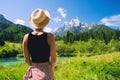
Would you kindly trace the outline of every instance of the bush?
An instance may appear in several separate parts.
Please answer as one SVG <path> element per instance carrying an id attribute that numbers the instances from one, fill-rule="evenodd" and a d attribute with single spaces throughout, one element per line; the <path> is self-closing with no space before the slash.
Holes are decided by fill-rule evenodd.
<path id="1" fill-rule="evenodd" d="M 24 57 L 24 55 L 22 54 L 17 54 L 17 57 Z"/>
<path id="2" fill-rule="evenodd" d="M 0 56 L 2 58 L 15 57 L 16 57 L 16 56 L 19 52 L 17 50 L 13 49 L 9 50 L 11 49 L 8 50 L 4 49 L 0 52 L 1 53 Z"/>
<path id="3" fill-rule="evenodd" d="M 120 51 L 120 41 L 116 40 L 114 40 L 112 39 L 108 45 L 109 49 L 109 52 Z"/>
<path id="4" fill-rule="evenodd" d="M 57 52 L 59 56 L 75 56 L 77 55 L 73 52 L 75 52 L 75 48 L 72 47 L 71 44 L 65 44 L 61 43 L 63 44 L 57 44 Z"/>
<path id="5" fill-rule="evenodd" d="M 21 44 L 14 43 L 6 42 L 5 45 L 0 48 L 0 58 L 14 57 L 18 56 L 16 55 L 23 52 L 22 51 Z"/>
<path id="6" fill-rule="evenodd" d="M 105 42 L 101 40 L 89 39 L 89 40 L 85 42 L 86 41 L 75 41 L 75 42 L 71 44 L 71 43 L 64 44 L 64 42 L 62 41 L 57 41 L 57 52 L 59 56 L 79 56 L 77 55 L 82 56 L 88 56 L 97 55 L 104 54 L 110 52 L 116 52 L 120 51 L 120 41 L 115 40 L 111 40 L 110 43 L 106 44 Z"/>

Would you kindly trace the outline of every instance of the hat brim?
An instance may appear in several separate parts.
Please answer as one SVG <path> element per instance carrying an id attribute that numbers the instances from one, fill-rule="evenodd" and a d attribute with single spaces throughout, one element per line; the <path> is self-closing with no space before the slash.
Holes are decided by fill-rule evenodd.
<path id="1" fill-rule="evenodd" d="M 29 23 L 35 28 L 43 28 L 49 23 L 50 19 L 50 18 L 46 16 L 46 18 L 40 23 L 34 23 L 32 19 L 31 20 L 31 15 L 29 18 Z"/>

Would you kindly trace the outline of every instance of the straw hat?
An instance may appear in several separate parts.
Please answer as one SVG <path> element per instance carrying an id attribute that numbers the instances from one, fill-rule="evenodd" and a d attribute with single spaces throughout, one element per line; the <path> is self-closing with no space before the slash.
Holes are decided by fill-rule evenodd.
<path id="1" fill-rule="evenodd" d="M 48 23 L 50 19 L 50 15 L 48 11 L 43 9 L 35 9 L 32 13 L 29 19 L 31 25 L 36 28 L 38 29 L 39 28 L 43 29 Z"/>

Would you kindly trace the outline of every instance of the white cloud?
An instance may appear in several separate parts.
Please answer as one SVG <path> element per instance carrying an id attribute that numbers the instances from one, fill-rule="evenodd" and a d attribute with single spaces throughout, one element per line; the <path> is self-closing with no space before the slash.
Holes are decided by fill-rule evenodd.
<path id="1" fill-rule="evenodd" d="M 15 19 L 15 24 L 18 24 L 25 25 L 25 21 L 20 19 Z"/>
<path id="2" fill-rule="evenodd" d="M 52 32 L 52 28 L 48 27 L 45 27 L 44 30 L 46 32 Z"/>
<path id="3" fill-rule="evenodd" d="M 115 15 L 101 19 L 100 22 L 102 24 L 109 26 L 120 26 L 120 14 L 116 15 Z"/>
<path id="4" fill-rule="evenodd" d="M 57 10 L 64 19 L 66 18 L 67 14 L 66 15 L 66 10 L 62 8 L 58 8 Z"/>
<path id="5" fill-rule="evenodd" d="M 58 16 L 54 18 L 53 17 L 53 21 L 58 22 L 62 21 L 61 20 Z"/>

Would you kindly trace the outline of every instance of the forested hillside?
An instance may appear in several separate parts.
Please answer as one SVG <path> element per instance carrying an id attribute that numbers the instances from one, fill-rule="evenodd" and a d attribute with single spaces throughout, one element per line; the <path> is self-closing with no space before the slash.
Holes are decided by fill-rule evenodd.
<path id="1" fill-rule="evenodd" d="M 21 42 L 24 35 L 25 34 L 32 31 L 32 29 L 31 29 L 26 26 L 21 25 L 19 24 L 15 24 L 8 20 L 2 15 L 0 15 L 0 42 L 1 44 L 0 45 L 3 45 L 3 41 L 17 42 L 17 43 Z"/>

